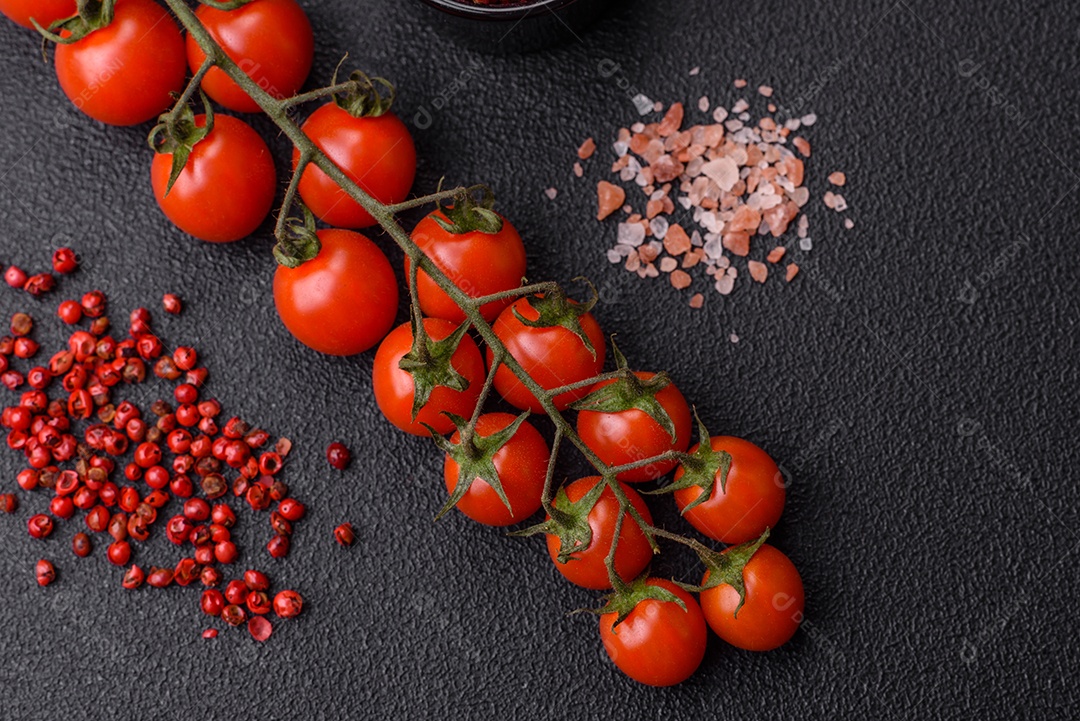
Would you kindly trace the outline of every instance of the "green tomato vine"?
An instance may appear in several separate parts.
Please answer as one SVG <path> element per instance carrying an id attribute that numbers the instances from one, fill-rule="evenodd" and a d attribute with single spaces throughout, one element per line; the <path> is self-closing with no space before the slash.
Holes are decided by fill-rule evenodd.
<path id="1" fill-rule="evenodd" d="M 695 454 L 673 451 L 616 467 L 608 466 L 588 446 L 554 404 L 554 398 L 567 391 L 614 379 L 638 387 L 640 383 L 622 360 L 618 369 L 562 388 L 546 390 L 532 378 L 507 350 L 479 309 L 492 301 L 544 295 L 549 306 L 554 299 L 566 299 L 565 292 L 554 282 L 531 283 L 508 291 L 475 298 L 464 292 L 421 250 L 395 218 L 401 211 L 451 201 L 465 209 L 478 188 L 452 188 L 391 205 L 379 203 L 356 184 L 305 134 L 290 113 L 302 104 L 325 98 L 376 113 L 385 112 L 391 100 L 381 94 L 389 84 L 357 72 L 341 83 L 336 76 L 330 86 L 282 99 L 274 98 L 247 75 L 211 36 L 185 0 L 163 0 L 207 56 L 170 112 L 163 115 L 151 138 L 154 149 L 173 148 L 188 149 L 201 138 L 193 137 L 176 139 L 171 129 L 186 126 L 191 113 L 189 105 L 200 91 L 201 81 L 212 67 L 220 68 L 255 101 L 295 147 L 299 156 L 275 224 L 275 256 L 282 264 L 294 266 L 316 256 L 319 250 L 313 216 L 297 199 L 299 180 L 309 164 L 319 168 L 376 220 L 409 259 L 409 286 L 415 346 L 401 367 L 419 378 L 446 354 L 431 342 L 424 331 L 417 290 L 417 272 L 423 269 L 467 316 L 461 332 L 471 326 L 491 350 L 493 359 L 475 411 L 470 419 L 457 419 L 463 446 L 485 445 L 476 435 L 476 424 L 492 388 L 496 371 L 504 365 L 536 398 L 556 428 L 541 501 L 549 520 L 514 535 L 555 532 L 570 519 L 553 504 L 555 467 L 563 440 L 575 446 L 602 478 L 592 503 L 604 488 L 610 489 L 620 504 L 614 539 L 605 562 L 614 593 L 606 609 L 619 611 L 620 619 L 628 612 L 626 598 L 641 599 L 641 587 L 635 590 L 616 573 L 614 562 L 624 518 L 629 517 L 643 532 L 654 552 L 659 553 L 658 538 L 689 546 L 711 572 L 709 586 L 730 582 L 742 595 L 742 568 L 769 532 L 756 540 L 721 553 L 693 539 L 665 530 L 646 521 L 629 500 L 616 476 L 622 472 L 674 459 L 707 490 L 711 491 L 713 474 L 721 468 L 721 485 L 730 461 L 704 451 Z M 244 2 L 198 1 L 222 10 L 241 6 Z M 708 449 L 708 432 L 699 420 L 698 430 L 703 449 Z M 672 594 L 658 588 L 644 595 L 665 600 Z M 612 391 L 590 402 L 602 409 Z M 490 223 L 490 216 L 482 212 L 472 221 Z M 185 153 L 174 153 L 182 170 Z M 436 441 L 443 451 L 450 446 L 444 438 Z M 492 479 L 501 497 L 506 498 L 496 479 Z M 290 216 L 294 208 L 300 209 L 302 218 Z M 173 140 L 162 141 L 162 131 Z M 682 584 L 689 589 L 700 590 L 697 586 Z"/>

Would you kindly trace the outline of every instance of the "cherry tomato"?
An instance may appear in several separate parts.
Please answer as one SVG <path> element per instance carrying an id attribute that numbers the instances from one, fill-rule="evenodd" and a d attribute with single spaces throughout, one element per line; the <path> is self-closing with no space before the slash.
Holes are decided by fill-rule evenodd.
<path id="1" fill-rule="evenodd" d="M 605 488 L 586 519 L 592 532 L 592 540 L 586 548 L 572 553 L 567 563 L 560 563 L 558 557 L 562 543 L 556 534 L 548 534 L 546 538 L 549 555 L 558 571 L 571 582 L 585 588 L 600 590 L 612 588 L 604 562 L 615 536 L 615 526 L 619 511 L 619 502 L 610 488 Z M 615 568 L 620 577 L 628 582 L 640 575 L 652 559 L 653 553 L 646 537 L 632 517 L 628 513 L 624 518 L 615 557 Z M 576 480 L 564 488 L 570 502 L 578 501 L 601 480 L 599 475 Z M 647 523 L 652 523 L 652 517 L 643 499 L 629 486 L 620 484 L 631 504 Z"/>
<path id="2" fill-rule="evenodd" d="M 665 589 L 676 595 L 685 605 L 685 610 L 675 602 L 647 598 L 639 602 L 621 624 L 614 626 L 618 613 L 602 614 L 599 621 L 601 640 L 608 655 L 618 668 L 631 678 L 641 683 L 657 687 L 672 686 L 688 679 L 700 665 L 705 653 L 707 640 L 706 622 L 700 606 L 690 594 L 672 582 L 650 577 L 645 584 Z"/>
<path id="3" fill-rule="evenodd" d="M 373 384 L 376 401 L 384 416 L 399 429 L 415 435 L 426 436 L 430 434 L 423 424 L 429 425 L 442 435 L 454 429 L 454 424 L 442 411 L 450 412 L 467 418 L 474 412 L 486 375 L 483 359 L 472 337 L 465 335 L 451 358 L 451 366 L 469 382 L 465 391 L 457 391 L 445 386 L 436 386 L 414 421 L 412 414 L 414 395 L 414 383 L 412 375 L 398 367 L 402 357 L 411 351 L 413 336 L 409 322 L 396 328 L 384 339 L 375 356 L 373 371 Z M 424 327 L 429 337 L 436 341 L 444 339 L 457 329 L 457 325 L 445 320 L 424 318 Z"/>
<path id="4" fill-rule="evenodd" d="M 184 167 L 173 186 L 166 194 L 173 158 L 170 153 L 156 153 L 152 163 L 151 176 L 155 198 L 166 216 L 180 229 L 197 238 L 210 242 L 232 242 L 248 236 L 256 230 L 271 210 L 276 190 L 276 173 L 270 150 L 258 133 L 241 120 L 230 116 L 215 115 L 213 130 L 195 145 Z M 195 122 L 198 127 L 205 126 L 205 115 L 196 115 Z"/>
<path id="5" fill-rule="evenodd" d="M 416 152 L 413 140 L 405 124 L 393 113 L 388 112 L 376 117 L 354 117 L 332 102 L 316 109 L 301 128 L 323 152 L 368 194 L 384 204 L 393 204 L 405 200 L 412 186 L 416 169 Z M 299 184 L 299 192 L 303 200 L 316 216 L 330 225 L 347 228 L 363 228 L 375 224 L 375 219 L 321 170 L 313 165 L 306 168 Z M 299 161 L 299 151 L 294 149 L 293 164 L 294 169 Z"/>
<path id="6" fill-rule="evenodd" d="M 113 21 L 108 26 L 95 31 L 74 43 L 57 45 L 55 56 L 56 71 L 62 89 L 77 108 L 90 117 L 110 125 L 133 125 L 153 119 L 171 107 L 174 101 L 172 94 L 182 91 L 187 69 L 183 37 L 176 23 L 168 13 L 153 0 L 117 0 Z"/>
<path id="7" fill-rule="evenodd" d="M 274 280 L 274 299 L 278 314 L 291 333 L 304 344 L 320 352 L 333 355 L 352 355 L 365 351 L 377 344 L 393 326 L 398 306 L 398 286 L 391 265 L 382 251 L 365 236 L 351 231 L 333 229 L 317 231 L 322 246 L 318 256 L 294 269 L 278 266 Z"/>
<path id="8" fill-rule="evenodd" d="M 266 92 L 278 99 L 294 96 L 299 90 L 310 73 L 314 50 L 314 38 L 308 16 L 295 0 L 255 0 L 234 10 L 224 11 L 202 4 L 195 13 L 211 35 L 223 48 L 231 59 Z M 239 112 L 257 113 L 262 109 L 247 93 L 220 69 L 214 67 L 206 75 L 201 86 L 211 98 L 226 107 Z M 187 60 L 193 74 L 200 68 L 207 56 L 190 34 L 187 38 Z"/>
<path id="9" fill-rule="evenodd" d="M 526 421 L 521 424 L 513 436 L 494 454 L 492 461 L 513 512 L 505 506 L 493 488 L 484 480 L 477 478 L 455 507 L 475 521 L 492 526 L 505 526 L 525 520 L 539 509 L 550 455 L 547 445 L 540 433 Z M 515 416 L 505 413 L 489 413 L 479 417 L 476 428 L 479 437 L 488 437 L 506 428 L 515 421 Z M 448 492 L 453 493 L 458 484 L 459 464 L 447 454 L 444 464 L 444 477 Z M 460 432 L 456 432 L 451 440 L 454 444 L 460 443 Z"/>
<path id="10" fill-rule="evenodd" d="M 719 637 L 738 648 L 753 651 L 768 651 L 786 643 L 794 634 L 802 620 L 804 607 L 804 590 L 800 575 L 794 565 L 784 553 L 770 545 L 764 544 L 754 554 L 744 568 L 745 601 L 739 609 L 739 593 L 729 584 L 722 584 L 706 590 L 700 594 L 701 605 L 708 624 Z M 707 571 L 702 582 L 703 586 L 709 575 Z"/>
<path id="11" fill-rule="evenodd" d="M 669 451 L 685 451 L 689 445 L 692 422 L 690 410 L 685 398 L 674 384 L 670 383 L 655 394 L 655 398 L 669 415 L 675 427 L 675 440 L 646 412 L 634 409 L 613 413 L 580 411 L 577 421 L 577 430 L 583 441 L 609 466 L 624 465 L 656 456 Z M 659 478 L 675 467 L 676 461 L 670 460 L 619 473 L 618 479 L 625 482 L 641 482 Z M 656 374 L 636 371 L 635 376 L 645 381 L 652 379 Z M 615 381 L 608 381 L 594 386 L 593 391 L 609 385 Z"/>
<path id="12" fill-rule="evenodd" d="M 537 328 L 525 325 L 514 315 L 515 311 L 528 320 L 535 320 L 540 316 L 525 298 L 521 298 L 501 312 L 492 327 L 510 354 L 541 387 L 550 390 L 595 376 L 602 370 L 606 349 L 603 332 L 590 312 L 580 317 L 580 324 L 592 344 L 595 353 L 591 353 L 579 336 L 562 326 Z M 539 413 L 543 411 L 542 405 L 504 364 L 495 372 L 494 388 L 514 407 Z M 554 399 L 555 407 L 561 411 L 590 392 L 590 386 L 563 393 Z M 492 363 L 493 355 L 489 348 L 487 355 L 488 364 Z"/>
<path id="13" fill-rule="evenodd" d="M 490 234 L 475 230 L 458 234 L 447 231 L 436 222 L 435 218 L 447 219 L 441 211 L 436 211 L 420 221 L 412 232 L 412 239 L 459 288 L 474 298 L 513 289 L 519 287 L 526 271 L 526 255 L 524 245 L 516 229 L 503 218 L 503 228 L 497 233 Z M 466 315 L 431 278 L 424 270 L 417 273 L 417 286 L 421 308 L 426 315 L 462 323 Z M 484 304 L 480 310 L 487 322 L 493 320 L 513 299 Z M 406 257 L 406 274 L 410 268 Z"/>
<path id="14" fill-rule="evenodd" d="M 42 27 L 47 28 L 56 20 L 68 18 L 76 13 L 76 0 L 0 0 L 0 12 L 23 27 L 32 28 L 31 18 L 37 21 Z"/>
<path id="15" fill-rule="evenodd" d="M 731 464 L 728 472 L 725 490 L 721 490 L 719 472 L 708 500 L 684 512 L 684 517 L 699 531 L 709 537 L 727 544 L 738 544 L 755 539 L 767 528 L 774 527 L 781 515 L 784 506 L 786 494 L 784 479 L 775 463 L 767 453 L 749 441 L 729 436 L 713 436 L 710 441 L 714 451 L 725 451 L 731 455 Z M 698 485 L 674 492 L 675 500 L 681 512 L 704 492 Z M 676 482 L 682 477 L 684 470 L 680 467 L 675 473 Z"/>

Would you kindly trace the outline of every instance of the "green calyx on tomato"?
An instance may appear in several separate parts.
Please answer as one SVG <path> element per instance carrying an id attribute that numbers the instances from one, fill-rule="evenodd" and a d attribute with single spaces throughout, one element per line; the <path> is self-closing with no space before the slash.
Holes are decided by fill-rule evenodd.
<path id="1" fill-rule="evenodd" d="M 304 263 L 317 257 L 321 249 L 321 243 L 318 237 L 315 218 L 312 212 L 304 205 L 297 200 L 303 211 L 304 219 L 290 218 L 284 223 L 282 230 L 272 251 L 275 259 L 279 264 L 288 268 L 296 268 Z"/>
<path id="2" fill-rule="evenodd" d="M 165 195 L 170 191 L 186 165 L 194 146 L 208 136 L 213 129 L 214 123 L 214 113 L 211 102 L 200 88 L 200 94 L 205 113 L 205 122 L 201 127 L 197 125 L 194 111 L 190 105 L 183 105 L 178 115 L 171 111 L 160 116 L 159 122 L 151 131 L 148 138 L 149 145 L 158 154 L 172 154 L 172 163 Z"/>
<path id="3" fill-rule="evenodd" d="M 725 491 L 729 471 L 732 464 L 732 456 L 726 451 L 715 451 L 711 446 L 709 431 L 694 411 L 698 427 L 699 444 L 697 449 L 686 458 L 682 464 L 684 473 L 678 480 L 669 485 L 651 492 L 643 491 L 643 493 L 658 494 L 665 494 L 692 487 L 699 487 L 703 490 L 695 500 L 682 509 L 682 514 L 706 501 L 711 497 L 716 481 L 719 480 L 721 490 Z"/>
<path id="4" fill-rule="evenodd" d="M 671 384 L 670 376 L 665 372 L 658 373 L 648 380 L 643 380 L 629 370 L 627 359 L 618 348 L 612 335 L 612 348 L 618 370 L 623 371 L 623 375 L 612 383 L 603 386 L 571 406 L 573 410 L 606 413 L 618 413 L 634 409 L 639 410 L 647 414 L 675 441 L 677 433 L 673 419 L 656 397 L 658 393 Z"/>
<path id="5" fill-rule="evenodd" d="M 595 360 L 597 353 L 596 349 L 579 320 L 592 310 L 598 301 L 599 296 L 594 286 L 586 278 L 576 278 L 589 286 L 592 296 L 587 302 L 579 303 L 571 301 L 560 287 L 541 295 L 530 295 L 524 299 L 537 314 L 537 318 L 533 320 L 525 318 L 517 309 L 512 307 L 513 314 L 520 323 L 528 327 L 541 328 L 562 327 L 573 333 L 581 339 L 585 347 Z"/>
<path id="6" fill-rule="evenodd" d="M 349 75 L 349 89 L 340 91 L 333 96 L 335 104 L 356 118 L 381 116 L 389 112 L 396 97 L 396 90 L 392 83 L 381 77 L 370 77 L 359 69 Z M 332 85 L 337 85 L 337 68 L 332 81 Z"/>
<path id="7" fill-rule="evenodd" d="M 76 6 L 77 10 L 76 14 L 68 18 L 59 20 L 51 24 L 48 29 L 42 27 L 35 19 L 31 18 L 31 22 L 40 34 L 49 41 L 59 44 L 71 44 L 77 42 L 96 30 L 106 27 L 113 21 L 116 0 L 77 0 Z M 69 35 L 60 35 L 65 30 Z"/>
<path id="8" fill-rule="evenodd" d="M 459 235 L 475 231 L 487 234 L 495 234 L 501 231 L 504 221 L 493 209 L 495 200 L 493 191 L 487 185 L 477 185 L 469 188 L 454 198 L 451 204 L 444 206 L 440 203 L 439 209 L 446 218 L 433 215 L 433 220 L 445 231 L 455 235 Z"/>
<path id="9" fill-rule="evenodd" d="M 589 520 L 589 515 L 607 487 L 607 482 L 599 481 L 583 496 L 575 502 L 570 500 L 564 487 L 559 488 L 553 503 L 546 509 L 550 518 L 538 524 L 509 534 L 516 537 L 525 537 L 543 533 L 558 537 L 560 544 L 557 562 L 564 564 L 574 560 L 572 554 L 590 547 L 593 535 Z"/>
<path id="10" fill-rule="evenodd" d="M 411 415 L 414 420 L 427 403 L 434 389 L 438 386 L 443 386 L 462 393 L 469 388 L 469 381 L 454 368 L 451 362 L 452 358 L 470 325 L 468 321 L 462 324 L 452 333 L 442 340 L 436 341 L 429 336 L 419 318 L 417 313 L 413 313 L 411 322 L 413 333 L 413 345 L 411 350 L 400 359 L 398 366 L 412 376 L 414 387 L 414 396 Z"/>
<path id="11" fill-rule="evenodd" d="M 446 413 L 460 432 L 462 442 L 455 444 L 428 426 L 436 445 L 458 464 L 458 481 L 451 496 L 436 515 L 437 520 L 454 508 L 478 478 L 489 484 L 509 511 L 514 512 L 494 463 L 494 455 L 506 445 L 517 432 L 530 413 L 525 411 L 504 429 L 486 437 L 467 432 L 468 421 L 454 413 Z"/>
<path id="12" fill-rule="evenodd" d="M 686 605 L 678 595 L 662 587 L 647 582 L 651 576 L 646 572 L 628 584 L 619 580 L 613 592 L 602 597 L 603 606 L 595 609 L 591 608 L 581 609 L 575 612 L 585 612 L 597 615 L 616 613 L 617 617 L 612 627 L 615 628 L 627 618 L 639 603 L 648 600 L 676 603 L 683 611 L 687 611 Z"/>
<path id="13" fill-rule="evenodd" d="M 744 577 L 744 570 L 748 562 L 769 537 L 771 530 L 767 528 L 757 539 L 728 548 L 721 552 L 712 551 L 703 546 L 696 549 L 698 556 L 709 572 L 707 580 L 700 586 L 682 583 L 677 584 L 688 591 L 699 593 L 708 589 L 725 584 L 729 585 L 739 593 L 739 601 L 734 614 L 736 618 L 746 599 L 746 591 Z"/>

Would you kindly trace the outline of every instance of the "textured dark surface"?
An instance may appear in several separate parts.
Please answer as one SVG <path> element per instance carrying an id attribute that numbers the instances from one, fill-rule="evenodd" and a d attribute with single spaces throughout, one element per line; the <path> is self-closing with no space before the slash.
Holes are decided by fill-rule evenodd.
<path id="1" fill-rule="evenodd" d="M 27 538 L 24 519 L 47 505 L 43 494 L 22 494 L 19 514 L 0 519 L 0 718 L 904 718 L 1067 717 L 1077 703 L 1077 483 L 1077 220 L 1077 3 L 1059 2 L 635 2 L 615 9 L 579 42 L 537 55 L 492 58 L 459 51 L 420 14 L 419 2 L 305 2 L 318 35 L 316 77 L 326 78 L 340 57 L 397 81 L 403 117 L 428 108 L 431 127 L 414 130 L 422 159 L 416 190 L 429 191 L 439 178 L 490 182 L 527 240 L 534 277 L 591 276 L 609 293 L 597 311 L 604 326 L 643 367 L 668 368 L 713 429 L 749 437 L 793 473 L 788 506 L 774 539 L 803 572 L 808 618 L 793 642 L 773 654 L 743 654 L 712 638 L 702 670 L 680 688 L 653 691 L 626 680 L 606 661 L 592 618 L 562 616 L 593 598 L 559 579 L 538 540 L 514 541 L 453 515 L 437 525 L 429 521 L 442 502 L 440 457 L 427 442 L 399 434 L 379 418 L 369 387 L 371 356 L 329 360 L 298 346 L 278 322 L 272 306 L 269 233 L 223 248 L 185 238 L 161 217 L 150 194 L 145 129 L 106 129 L 78 115 L 61 94 L 32 34 L 0 22 L 0 260 L 38 269 L 61 241 L 78 248 L 87 266 L 42 303 L 2 288 L 0 317 L 25 308 L 47 318 L 61 299 L 101 286 L 119 312 L 148 303 L 170 342 L 194 341 L 212 369 L 209 389 L 233 411 L 297 442 L 286 478 L 311 509 L 287 562 L 266 559 L 264 519 L 239 531 L 251 559 L 306 595 L 306 612 L 260 647 L 240 630 L 203 642 L 195 588 L 124 592 L 100 545 L 86 561 L 70 555 L 71 522 L 44 543 Z M 820 198 L 828 171 L 847 170 L 854 231 L 815 201 L 810 213 L 815 246 L 797 283 L 740 288 L 727 300 L 710 291 L 700 312 L 662 282 L 638 282 L 603 259 L 615 227 L 592 222 L 593 188 L 610 159 L 606 141 L 637 116 L 620 80 L 661 101 L 734 101 L 733 77 L 776 86 L 779 102 L 822 117 L 812 131 L 811 188 Z M 336 438 L 351 444 L 360 460 L 345 475 L 329 471 L 321 453 Z M 584 180 L 572 178 L 573 148 L 590 134 L 602 145 Z M 31 566 L 42 555 L 57 561 L 60 580 L 46 591 L 35 587 Z M 332 545 L 329 529 L 346 518 L 357 526 L 359 543 L 347 553 Z M 143 563 L 174 561 L 179 553 L 159 538 L 138 555 Z M 164 318 L 157 303 L 167 290 L 187 299 L 184 316 Z M 6 450 L 0 457 L 4 491 L 13 490 L 20 459 Z M 55 324 L 43 322 L 39 336 L 50 349 L 61 337 Z M 687 559 L 660 561 L 659 573 L 687 572 Z M 657 515 L 670 527 L 683 527 L 664 503 Z M 257 122 L 283 160 L 288 148 Z M 599 72 L 605 58 L 621 66 L 615 74 Z"/>

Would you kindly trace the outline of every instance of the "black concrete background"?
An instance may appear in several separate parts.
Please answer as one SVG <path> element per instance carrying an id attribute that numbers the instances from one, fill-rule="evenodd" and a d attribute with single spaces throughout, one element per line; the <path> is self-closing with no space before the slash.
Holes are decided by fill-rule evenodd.
<path id="1" fill-rule="evenodd" d="M 431 191 L 438 179 L 490 182 L 527 241 L 533 276 L 565 280 L 583 273 L 607 290 L 597 315 L 641 367 L 669 369 L 713 429 L 752 438 L 792 472 L 793 486 L 775 541 L 800 567 L 807 590 L 807 620 L 791 644 L 771 654 L 744 654 L 712 639 L 701 672 L 677 689 L 651 690 L 628 681 L 606 661 L 591 618 L 562 615 L 594 598 L 557 577 L 539 540 L 515 541 L 454 515 L 435 525 L 430 520 L 442 502 L 441 459 L 426 441 L 402 436 L 379 418 L 370 390 L 371 354 L 345 360 L 320 357 L 294 343 L 272 310 L 269 231 L 227 247 L 199 243 L 170 227 L 150 197 L 146 130 L 105 128 L 80 116 L 63 96 L 33 34 L 0 22 L 0 262 L 43 269 L 53 246 L 70 243 L 86 266 L 43 302 L 3 289 L 0 316 L 25 308 L 46 319 L 60 300 L 100 286 L 119 313 L 147 303 L 170 342 L 195 342 L 212 370 L 209 388 L 232 411 L 296 441 L 286 478 L 310 509 L 288 561 L 269 561 L 263 519 L 239 529 L 246 557 L 307 598 L 306 612 L 259 647 L 241 630 L 203 642 L 195 589 L 124 592 L 100 545 L 85 561 L 70 555 L 71 522 L 44 543 L 27 538 L 24 519 L 47 505 L 45 495 L 20 493 L 21 511 L 0 521 L 0 716 L 7 718 L 978 718 L 1012 716 L 1065 719 L 1077 700 L 1077 486 L 1077 172 L 1078 79 L 1075 46 L 1080 7 L 1064 1 L 983 3 L 959 0 L 718 3 L 707 1 L 621 3 L 576 43 L 537 54 L 494 58 L 461 50 L 442 36 L 415 1 L 305 2 L 319 37 L 315 77 L 325 81 L 345 51 L 354 64 L 396 80 L 403 117 L 430 110 L 430 128 L 413 127 L 421 158 L 416 191 Z M 605 176 L 614 131 L 636 118 L 627 85 L 661 101 L 735 101 L 734 77 L 775 86 L 779 103 L 822 118 L 811 131 L 810 186 L 818 198 L 832 169 L 847 171 L 852 232 L 816 201 L 809 210 L 814 247 L 797 282 L 740 287 L 727 299 L 709 291 L 699 312 L 661 281 L 639 282 L 604 260 L 615 229 L 592 221 L 595 181 Z M 359 460 L 346 474 L 329 471 L 322 450 L 335 438 L 351 444 Z M 602 145 L 583 181 L 571 176 L 575 147 L 590 134 Z M 57 561 L 60 580 L 46 591 L 33 584 L 33 563 L 44 555 Z M 356 524 L 359 541 L 350 552 L 334 547 L 329 530 L 344 519 Z M 140 563 L 174 561 L 179 554 L 159 537 L 138 553 Z M 166 291 L 181 293 L 188 307 L 180 318 L 164 317 L 157 303 Z M 19 457 L 0 454 L 4 491 L 14 490 Z M 656 567 L 659 574 L 697 572 L 675 553 Z M 265 121 L 256 120 L 284 166 L 288 148 Z M 42 322 L 38 337 L 51 349 L 61 340 L 57 323 Z M 656 505 L 664 524 L 684 528 L 665 503 Z"/>

